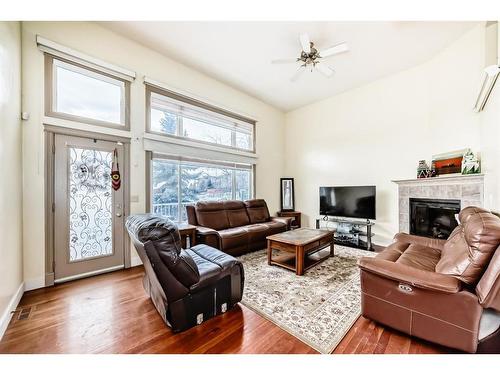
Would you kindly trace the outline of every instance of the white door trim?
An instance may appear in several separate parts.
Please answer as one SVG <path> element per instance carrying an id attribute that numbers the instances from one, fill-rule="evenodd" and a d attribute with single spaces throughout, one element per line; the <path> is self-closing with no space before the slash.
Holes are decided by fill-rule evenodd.
<path id="1" fill-rule="evenodd" d="M 33 285 L 29 289 L 34 289 L 54 285 L 54 254 L 55 250 L 54 241 L 54 213 L 52 209 L 54 201 L 54 186 L 53 182 L 54 178 L 54 140 L 56 135 L 67 135 L 99 140 L 103 141 L 122 142 L 124 147 L 124 162 L 120 169 L 122 177 L 122 187 L 124 190 L 124 202 L 123 213 L 126 218 L 130 213 L 130 139 L 111 134 L 98 133 L 90 131 L 83 132 L 77 129 L 72 129 L 63 127 L 44 125 L 45 139 L 45 217 L 46 221 L 45 230 L 45 272 L 44 281 L 39 285 Z M 124 268 L 131 268 L 131 246 L 130 239 L 125 229 L 124 232 Z"/>
<path id="2" fill-rule="evenodd" d="M 59 283 L 78 279 L 101 274 L 114 271 L 125 268 L 123 264 L 121 265 L 115 266 L 107 268 L 75 275 L 58 279 L 54 279 L 55 283 Z"/>

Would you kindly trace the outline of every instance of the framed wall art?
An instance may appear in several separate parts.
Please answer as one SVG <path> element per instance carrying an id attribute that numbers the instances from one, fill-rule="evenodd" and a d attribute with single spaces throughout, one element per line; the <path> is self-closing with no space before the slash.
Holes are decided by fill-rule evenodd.
<path id="1" fill-rule="evenodd" d="M 294 211 L 295 207 L 294 206 L 294 178 L 280 178 L 280 184 L 281 194 L 280 192 L 281 211 Z"/>

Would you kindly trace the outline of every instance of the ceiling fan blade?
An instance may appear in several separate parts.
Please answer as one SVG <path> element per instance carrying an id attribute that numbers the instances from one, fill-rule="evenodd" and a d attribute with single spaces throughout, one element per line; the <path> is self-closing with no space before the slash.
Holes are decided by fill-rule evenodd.
<path id="1" fill-rule="evenodd" d="M 277 59 L 270 62 L 273 64 L 280 64 L 293 63 L 297 62 L 297 58 L 290 58 L 286 59 Z"/>
<path id="2" fill-rule="evenodd" d="M 345 52 L 349 51 L 348 44 L 344 42 L 320 51 L 319 54 L 322 58 L 328 57 Z"/>
<path id="3" fill-rule="evenodd" d="M 317 63 L 315 66 L 316 69 L 328 78 L 332 76 L 334 72 L 334 70 L 327 66 L 320 63 Z"/>
<path id="4" fill-rule="evenodd" d="M 303 51 L 308 54 L 311 52 L 310 45 L 310 39 L 308 35 L 309 34 L 304 33 L 299 36 L 299 40 Z"/>
<path id="5" fill-rule="evenodd" d="M 291 78 L 291 82 L 295 82 L 302 74 L 306 69 L 307 68 L 303 65 L 301 66 L 300 66 L 296 72 Z"/>

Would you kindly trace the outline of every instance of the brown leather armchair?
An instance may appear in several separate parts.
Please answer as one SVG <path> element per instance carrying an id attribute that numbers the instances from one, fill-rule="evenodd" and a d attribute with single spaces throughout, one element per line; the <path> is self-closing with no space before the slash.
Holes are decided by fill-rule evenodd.
<path id="1" fill-rule="evenodd" d="M 126 222 L 126 228 L 144 266 L 145 274 L 143 280 L 143 286 L 163 320 L 176 332 L 188 329 L 230 309 L 241 300 L 244 286 L 244 272 L 242 263 L 233 257 L 218 250 L 203 244 L 194 246 L 189 249 L 182 249 L 178 227 L 164 216 L 153 214 L 137 214 L 129 217 Z"/>
<path id="2" fill-rule="evenodd" d="M 446 241 L 400 233 L 395 236 L 395 242 L 373 258 L 361 258 L 358 263 L 361 270 L 362 312 L 363 316 L 411 335 L 453 348 L 468 352 L 500 353 L 500 218 L 488 211 L 477 207 L 467 207 L 460 212 L 459 217 L 460 224 Z"/>

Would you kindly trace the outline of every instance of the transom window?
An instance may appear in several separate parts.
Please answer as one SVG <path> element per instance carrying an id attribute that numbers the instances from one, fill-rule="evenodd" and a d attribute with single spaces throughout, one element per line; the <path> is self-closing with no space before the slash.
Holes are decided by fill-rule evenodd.
<path id="1" fill-rule="evenodd" d="M 147 85 L 147 97 L 149 102 L 148 131 L 154 133 L 169 136 L 177 137 L 199 142 L 246 151 L 254 152 L 254 121 L 242 117 L 180 95 L 175 93 L 164 91 Z"/>
<path id="2" fill-rule="evenodd" d="M 243 200 L 250 199 L 253 195 L 253 169 L 251 165 L 228 163 L 207 163 L 194 160 L 163 156 L 154 154 L 152 158 L 150 167 L 151 179 L 150 187 L 151 211 L 167 216 L 172 220 L 182 222 L 187 220 L 185 206 L 203 200 L 228 200 L 232 199 Z"/>
<path id="3" fill-rule="evenodd" d="M 46 114 L 50 116 L 112 127 L 128 128 L 127 105 L 129 94 L 129 82 L 111 76 L 69 61 L 46 55 L 46 66 L 47 72 L 46 81 L 48 97 L 46 99 Z"/>

